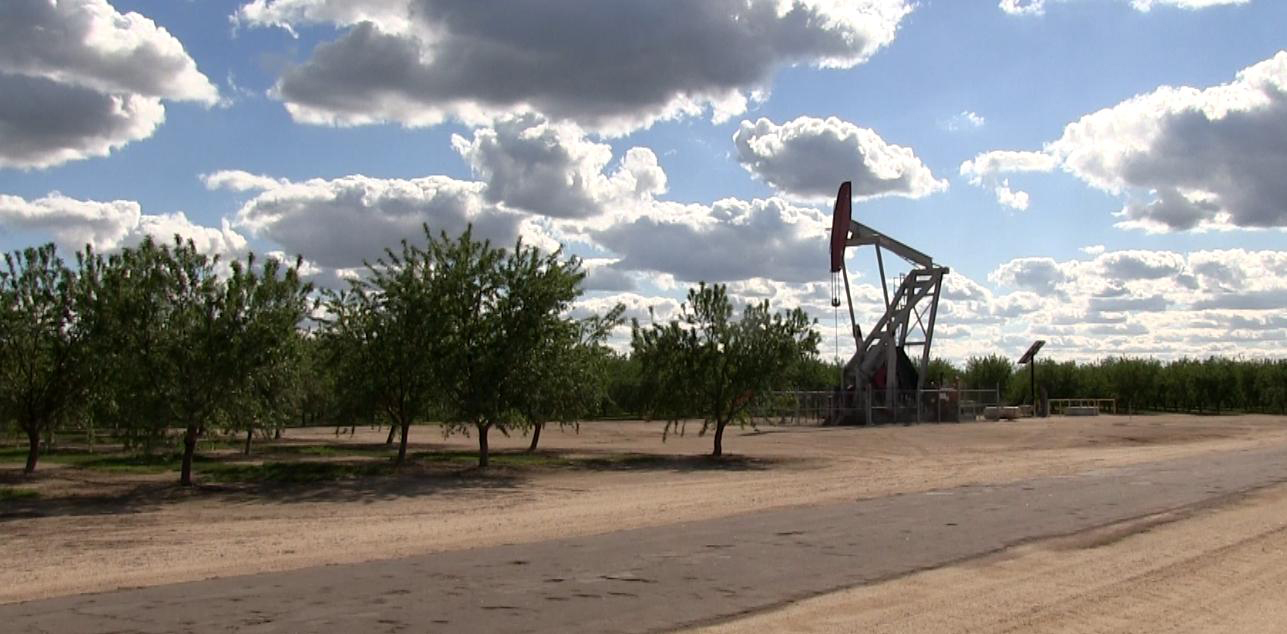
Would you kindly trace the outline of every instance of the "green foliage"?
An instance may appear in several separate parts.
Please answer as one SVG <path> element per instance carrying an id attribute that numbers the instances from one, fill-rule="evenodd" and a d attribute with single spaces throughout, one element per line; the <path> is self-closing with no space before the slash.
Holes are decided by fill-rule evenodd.
<path id="1" fill-rule="evenodd" d="M 557 422 L 560 426 L 575 425 L 577 420 L 597 414 L 608 397 L 608 366 L 613 352 L 603 344 L 614 329 L 623 322 L 624 305 L 618 304 L 604 316 L 594 315 L 580 321 L 557 319 L 551 322 L 548 334 L 536 342 L 525 362 L 527 367 L 516 379 L 526 384 L 526 398 L 518 405 L 526 421 L 531 427 L 532 440 L 528 451 L 537 449 L 542 430 L 547 422 Z"/>
<path id="2" fill-rule="evenodd" d="M 1258 405 L 1266 410 L 1281 414 L 1287 415 L 1287 360 L 1279 360 L 1274 362 L 1266 362 L 1260 365 L 1257 374 L 1257 388 L 1263 399 Z"/>
<path id="3" fill-rule="evenodd" d="M 435 353 L 442 420 L 448 432 L 477 432 L 479 444 L 479 467 L 488 465 L 488 433 L 493 427 L 504 433 L 542 421 L 567 417 L 560 400 L 570 389 L 561 383 L 560 370 L 577 364 L 575 356 L 563 357 L 565 349 L 573 344 L 579 328 L 564 316 L 577 296 L 584 276 L 578 258 L 563 259 L 561 252 L 542 254 L 539 249 L 517 242 L 512 251 L 494 248 L 486 241 L 475 241 L 468 229 L 458 240 L 431 239 L 428 250 L 433 261 L 440 344 Z M 546 364 L 542 354 L 557 351 L 553 364 Z M 570 403 L 566 410 L 582 409 L 575 403 Z"/>
<path id="4" fill-rule="evenodd" d="M 932 358 L 928 364 L 927 373 L 925 384 L 928 386 L 946 387 L 955 385 L 957 381 L 962 379 L 962 372 L 949 361 L 941 358 Z"/>
<path id="5" fill-rule="evenodd" d="M 829 391 L 835 389 L 838 385 L 840 380 L 841 364 L 812 356 L 807 356 L 799 361 L 792 369 L 787 385 L 792 388 L 805 391 Z"/>
<path id="6" fill-rule="evenodd" d="M 176 238 L 173 245 L 161 245 L 148 238 L 105 259 L 88 251 L 80 256 L 82 291 L 80 295 L 81 318 L 92 337 L 90 371 L 94 377 L 93 416 L 120 432 L 129 446 L 141 446 L 149 455 L 174 425 L 184 429 L 181 483 L 191 484 L 191 465 L 199 436 L 213 428 L 276 424 L 293 368 L 290 342 L 306 312 L 310 287 L 301 282 L 294 267 L 284 268 L 272 258 L 256 273 L 252 254 L 245 265 L 233 262 L 226 280 L 217 275 L 218 260 L 197 251 L 193 243 Z"/>
<path id="7" fill-rule="evenodd" d="M 1161 364 L 1154 360 L 1134 359 L 1123 357 L 1118 357 L 1102 361 L 1100 367 L 1108 383 L 1109 393 L 1121 403 L 1129 413 L 1134 413 L 1137 406 L 1154 393 Z"/>
<path id="8" fill-rule="evenodd" d="M 221 405 L 235 376 L 228 363 L 228 339 L 219 322 L 222 288 L 215 269 L 217 261 L 176 237 L 173 246 L 159 244 L 147 237 L 137 246 L 110 256 L 106 261 L 88 252 L 82 258 L 86 313 L 95 334 L 94 373 L 98 384 L 97 414 L 150 453 L 171 426 L 183 427 L 185 449 L 181 483 L 191 484 L 191 461 L 198 435 L 217 423 Z"/>
<path id="9" fill-rule="evenodd" d="M 299 259 L 294 267 L 284 268 L 278 260 L 270 258 L 256 272 L 252 253 L 244 266 L 239 262 L 232 262 L 230 274 L 224 283 L 219 319 L 220 334 L 225 344 L 226 369 L 233 377 L 221 408 L 229 427 L 246 431 L 248 453 L 254 432 L 280 429 L 293 418 L 295 408 L 289 399 L 298 391 L 303 353 L 302 336 L 298 328 L 312 303 L 308 298 L 313 288 L 301 281 L 298 274 Z"/>
<path id="10" fill-rule="evenodd" d="M 1287 360 L 1258 360 L 1244 361 L 1213 357 L 1202 360 L 1183 358 L 1164 363 L 1154 359 L 1130 357 L 1111 357 L 1093 363 L 1057 362 L 1047 359 L 1039 360 L 1037 367 L 1037 382 L 1050 398 L 1116 398 L 1121 411 L 1131 413 L 1143 410 L 1206 413 L 1219 413 L 1231 410 L 1287 414 Z M 1011 402 L 1020 402 L 1028 399 L 1029 374 L 1026 366 L 1015 369 L 1007 395 Z"/>
<path id="11" fill-rule="evenodd" d="M 111 429 L 122 438 L 128 448 L 140 448 L 148 455 L 161 443 L 171 423 L 166 402 L 167 393 L 162 384 L 168 384 L 171 372 L 166 347 L 172 345 L 167 325 L 171 313 L 169 252 L 148 239 L 137 248 L 127 249 L 106 259 L 88 249 L 79 255 L 82 284 L 78 302 L 83 322 L 91 334 L 88 369 L 94 377 L 95 389 L 90 397 L 91 417 Z"/>
<path id="12" fill-rule="evenodd" d="M 344 415 L 339 395 L 347 385 L 336 370 L 339 359 L 332 360 L 325 336 L 320 332 L 306 332 L 293 339 L 294 354 L 298 364 L 298 372 L 289 392 L 287 401 L 292 412 L 292 423 L 301 426 L 311 426 L 353 421 L 356 417 Z"/>
<path id="13" fill-rule="evenodd" d="M 4 255 L 4 268 L 0 270 L 0 421 L 10 421 L 27 435 L 29 444 L 25 473 L 33 472 L 37 464 L 40 438 L 72 414 L 82 403 L 89 376 L 84 367 L 86 333 L 75 316 L 78 279 L 56 254 L 54 245 L 39 247 Z"/>
<path id="14" fill-rule="evenodd" d="M 563 258 L 560 252 L 545 254 L 519 241 L 511 252 L 474 239 L 471 228 L 455 239 L 434 235 L 425 227 L 425 247 L 403 243 L 400 254 L 391 251 L 368 268 L 367 278 L 353 281 L 348 290 L 326 295 L 327 314 L 317 340 L 333 373 L 336 399 L 347 416 L 361 420 L 385 419 L 402 429 L 398 463 L 404 462 L 410 424 L 434 415 L 442 421 L 446 432 L 478 433 L 480 467 L 488 461 L 487 433 L 494 428 L 506 433 L 552 422 L 568 423 L 598 410 L 608 394 L 603 366 L 609 354 L 602 344 L 610 329 L 620 323 L 621 309 L 579 322 L 564 316 L 580 292 L 580 260 Z"/>
<path id="15" fill-rule="evenodd" d="M 799 309 L 772 314 L 768 301 L 745 307 L 741 320 L 733 320 L 733 307 L 724 285 L 702 285 L 690 290 L 679 319 L 643 328 L 636 319 L 632 325 L 632 350 L 640 365 L 645 410 L 651 417 L 667 419 L 666 433 L 682 427 L 682 418 L 702 417 L 702 433 L 715 428 L 714 456 L 721 456 L 723 431 L 729 422 L 749 422 L 749 407 L 757 394 L 784 387 L 799 364 L 816 356 L 819 337 L 805 313 Z"/>
<path id="16" fill-rule="evenodd" d="M 644 410 L 642 394 L 640 366 L 638 358 L 627 354 L 608 352 L 601 358 L 601 366 L 605 376 L 607 397 L 599 415 L 606 417 L 633 417 Z"/>
<path id="17" fill-rule="evenodd" d="M 323 338 L 338 377 L 339 399 L 349 414 L 365 421 L 381 417 L 401 431 L 398 458 L 399 465 L 405 460 L 410 424 L 428 415 L 436 379 L 435 357 L 443 350 L 442 305 L 437 294 L 439 272 L 434 267 L 431 252 L 403 241 L 400 254 L 388 248 L 383 258 L 367 264 L 368 274 L 366 278 L 352 280 L 347 291 L 327 294 L 325 305 L 331 317 L 324 322 Z"/>
<path id="18" fill-rule="evenodd" d="M 381 399 L 381 389 L 389 375 L 382 373 L 382 358 L 377 355 L 375 305 L 361 287 L 335 293 L 328 291 L 324 294 L 323 304 L 327 317 L 320 319 L 321 327 L 312 339 L 308 356 L 315 369 L 308 377 L 309 385 L 305 392 L 321 395 L 333 405 L 336 424 L 376 423 Z"/>
<path id="19" fill-rule="evenodd" d="M 1007 393 L 1015 368 L 1014 364 L 1007 358 L 1001 355 L 992 354 L 985 356 L 972 356 L 967 361 L 965 369 L 962 375 L 962 379 L 968 389 L 998 389 L 1003 398 Z"/>

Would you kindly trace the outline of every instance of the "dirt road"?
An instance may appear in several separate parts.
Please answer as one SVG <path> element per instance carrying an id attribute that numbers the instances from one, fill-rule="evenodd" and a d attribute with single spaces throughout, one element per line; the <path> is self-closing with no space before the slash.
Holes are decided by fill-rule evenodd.
<path id="1" fill-rule="evenodd" d="M 1287 420 L 1275 417 L 1103 417 L 1099 418 L 874 428 L 767 427 L 729 435 L 726 446 L 747 459 L 731 468 L 711 469 L 694 460 L 664 461 L 643 469 L 511 472 L 502 469 L 479 475 L 329 485 L 254 492 L 182 492 L 154 476 L 92 477 L 46 464 L 36 483 L 54 497 L 62 490 L 80 494 L 131 492 L 101 504 L 59 506 L 42 501 L 33 514 L 0 516 L 0 603 L 139 586 L 537 541 L 723 517 L 756 510 L 854 500 L 985 483 L 995 484 L 1217 452 L 1287 445 Z M 588 453 L 625 451 L 693 457 L 709 450 L 710 439 L 691 434 L 662 442 L 661 425 L 651 423 L 593 423 L 582 426 L 580 435 L 548 433 L 543 441 L 550 450 Z M 427 429 L 416 429 L 412 438 L 418 450 L 469 447 L 469 438 L 444 439 Z M 382 432 L 361 432 L 352 442 L 380 442 Z M 525 446 L 524 438 L 494 439 L 499 448 Z M 315 435 L 333 439 L 331 429 L 291 433 L 292 437 Z"/>
<path id="2" fill-rule="evenodd" d="M 1183 510 L 1026 545 L 970 561 L 801 601 L 787 607 L 692 631 L 688 634 L 905 632 L 943 633 L 964 632 L 1155 632 L 1202 633 L 1209 632 L 1270 633 L 1287 631 L 1287 487 L 1279 486 L 1221 506 Z"/>
<path id="3" fill-rule="evenodd" d="M 1269 630 L 1281 613 L 1283 526 L 1262 508 L 1280 508 L 1286 493 L 1272 487 L 1287 481 L 1287 442 L 1265 447 L 1228 449 L 995 483 L 786 507 L 562 539 L 446 552 L 384 561 L 214 580 L 2 606 L 0 620 L 16 631 L 202 631 L 231 627 L 247 631 L 606 631 L 652 631 L 782 606 L 793 600 L 928 570 L 924 573 L 813 599 L 786 609 L 719 626 L 715 631 L 851 631 L 871 628 L 895 631 L 933 631 L 1031 629 L 1086 631 L 1157 630 L 1229 623 L 1237 617 L 1248 631 Z M 1111 554 L 1151 526 L 1175 533 L 1161 545 Z M 1031 542 L 1066 535 L 1056 542 Z"/>

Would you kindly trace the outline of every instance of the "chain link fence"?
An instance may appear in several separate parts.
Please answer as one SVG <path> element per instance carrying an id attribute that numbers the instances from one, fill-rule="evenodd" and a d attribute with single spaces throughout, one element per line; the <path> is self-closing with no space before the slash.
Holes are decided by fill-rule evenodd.
<path id="1" fill-rule="evenodd" d="M 859 424 L 868 423 L 955 422 L 981 419 L 984 408 L 1001 404 L 1000 394 L 998 389 L 962 390 L 951 388 L 935 388 L 930 389 L 894 391 L 892 400 L 885 390 L 868 390 L 861 395 L 837 391 L 776 391 L 763 394 L 756 398 L 750 408 L 752 420 L 762 424 L 798 425 Z"/>

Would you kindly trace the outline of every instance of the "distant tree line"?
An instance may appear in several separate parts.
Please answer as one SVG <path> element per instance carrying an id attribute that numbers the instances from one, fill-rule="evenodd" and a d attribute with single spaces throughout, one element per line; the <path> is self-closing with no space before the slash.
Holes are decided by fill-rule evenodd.
<path id="1" fill-rule="evenodd" d="M 1050 398 L 1116 398 L 1121 411 L 1132 412 L 1144 410 L 1197 413 L 1245 412 L 1287 414 L 1287 359 L 1269 360 L 1243 360 L 1212 356 L 1205 359 L 1183 358 L 1167 362 L 1153 359 L 1119 356 L 1088 363 L 1037 358 L 1036 386 Z M 937 358 L 931 363 L 930 380 L 940 385 L 953 385 L 958 379 L 964 387 L 978 389 L 998 389 L 1007 402 L 1024 403 L 1032 401 L 1029 369 L 999 355 L 970 357 L 962 368 Z"/>

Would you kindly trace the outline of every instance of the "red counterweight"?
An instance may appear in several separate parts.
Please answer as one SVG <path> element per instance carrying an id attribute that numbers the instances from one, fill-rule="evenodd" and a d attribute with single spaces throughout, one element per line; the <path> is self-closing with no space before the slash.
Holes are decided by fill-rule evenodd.
<path id="1" fill-rule="evenodd" d="M 852 211 L 852 186 L 850 181 L 845 181 L 840 187 L 833 213 L 833 224 L 831 232 L 831 272 L 836 273 L 840 272 L 844 262 L 846 244 L 849 234 Z"/>

